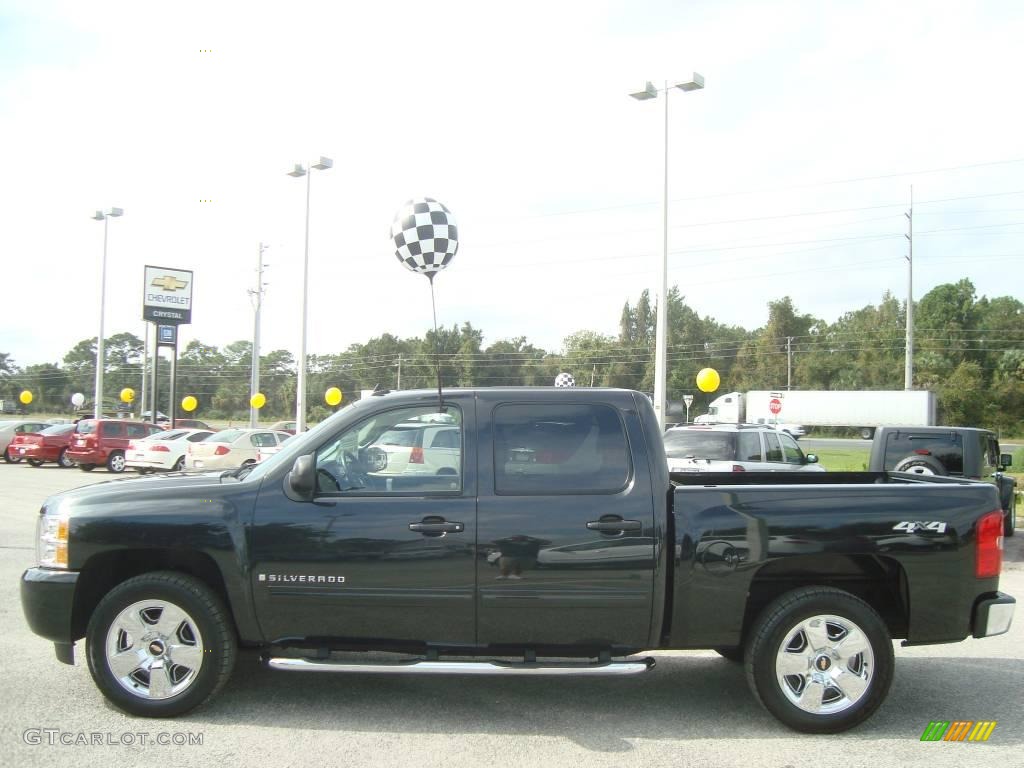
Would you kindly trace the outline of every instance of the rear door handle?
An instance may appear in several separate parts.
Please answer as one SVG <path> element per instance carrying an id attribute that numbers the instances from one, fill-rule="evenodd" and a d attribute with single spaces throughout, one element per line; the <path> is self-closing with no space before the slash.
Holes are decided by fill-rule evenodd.
<path id="1" fill-rule="evenodd" d="M 428 522 L 410 523 L 408 527 L 412 531 L 427 534 L 460 533 L 464 531 L 464 524 L 460 522 L 432 521 Z"/>
<path id="2" fill-rule="evenodd" d="M 642 529 L 642 521 L 618 519 L 613 520 L 609 519 L 602 519 L 597 521 L 591 521 L 586 523 L 587 529 L 596 531 L 607 532 L 630 531 L 638 531 Z"/>

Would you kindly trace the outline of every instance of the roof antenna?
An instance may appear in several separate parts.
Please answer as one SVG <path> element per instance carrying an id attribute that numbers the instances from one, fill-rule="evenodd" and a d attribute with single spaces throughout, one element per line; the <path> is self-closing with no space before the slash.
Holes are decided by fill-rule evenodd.
<path id="1" fill-rule="evenodd" d="M 445 413 L 441 383 L 440 350 L 433 279 L 438 272 L 447 267 L 457 253 L 459 245 L 457 228 L 454 216 L 448 208 L 433 198 L 425 197 L 409 200 L 400 207 L 392 222 L 390 233 L 395 249 L 396 258 L 410 271 L 425 275 L 430 282 L 435 338 L 435 351 L 439 407 L 439 412 Z"/>
<path id="2" fill-rule="evenodd" d="M 432 305 L 434 330 L 435 336 L 435 363 L 437 378 L 438 397 L 439 413 L 445 413 L 442 394 L 440 351 L 440 341 L 438 331 L 436 315 L 436 305 L 433 281 L 435 271 L 427 274 L 430 285 Z"/>

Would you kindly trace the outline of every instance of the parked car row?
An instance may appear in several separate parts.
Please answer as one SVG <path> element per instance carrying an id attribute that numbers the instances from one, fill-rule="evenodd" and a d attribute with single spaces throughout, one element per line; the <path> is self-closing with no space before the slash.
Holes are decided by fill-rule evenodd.
<path id="1" fill-rule="evenodd" d="M 18 463 L 24 460 L 34 467 L 51 461 L 64 468 L 76 467 L 89 472 L 102 465 L 115 474 L 132 468 L 142 474 L 154 471 L 180 471 L 186 469 L 217 469 L 238 467 L 257 462 L 257 450 L 273 452 L 285 440 L 292 436 L 289 432 L 262 428 L 215 430 L 211 428 L 176 428 L 172 430 L 155 423 L 112 418 L 82 418 L 75 423 L 59 424 L 20 420 L 0 421 L 0 452 L 7 463 Z"/>

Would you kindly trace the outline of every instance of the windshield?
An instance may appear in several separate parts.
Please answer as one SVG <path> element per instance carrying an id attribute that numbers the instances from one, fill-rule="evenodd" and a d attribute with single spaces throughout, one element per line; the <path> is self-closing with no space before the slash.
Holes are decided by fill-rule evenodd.
<path id="1" fill-rule="evenodd" d="M 175 430 L 166 432 L 151 436 L 149 440 L 175 440 L 189 433 L 185 430 Z"/>
<path id="2" fill-rule="evenodd" d="M 94 420 L 81 420 L 76 426 L 75 432 L 78 434 L 92 434 L 96 432 L 97 426 L 97 422 Z"/>
<path id="3" fill-rule="evenodd" d="M 247 472 L 239 473 L 239 479 L 248 479 L 259 480 L 274 468 L 285 464 L 290 465 L 294 463 L 295 458 L 305 453 L 310 445 L 319 442 L 321 435 L 325 432 L 332 430 L 340 420 L 347 418 L 352 411 L 360 407 L 364 400 L 357 400 L 350 403 L 328 418 L 307 431 L 292 437 L 281 444 L 280 449 L 258 464 L 250 465 Z M 214 439 L 215 435 L 207 440 Z"/>
<path id="4" fill-rule="evenodd" d="M 204 442 L 232 443 L 245 433 L 244 431 L 239 429 L 229 429 L 217 432 L 209 436 Z"/>
<path id="5" fill-rule="evenodd" d="M 678 432 L 669 431 L 665 436 L 665 443 L 666 455 L 670 458 L 681 458 L 692 457 L 698 459 L 730 461 L 735 460 L 735 433 L 715 432 L 704 432 L 692 430 L 683 430 Z"/>

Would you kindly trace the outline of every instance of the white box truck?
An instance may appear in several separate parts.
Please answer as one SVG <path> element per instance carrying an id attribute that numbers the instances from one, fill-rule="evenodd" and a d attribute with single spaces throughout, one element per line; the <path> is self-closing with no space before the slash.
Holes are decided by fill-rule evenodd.
<path id="1" fill-rule="evenodd" d="M 777 429 L 798 435 L 804 432 L 798 427 L 850 427 L 860 429 L 862 438 L 871 439 L 875 428 L 881 426 L 934 426 L 936 421 L 936 395 L 929 391 L 825 391 L 791 390 L 787 391 L 752 391 L 745 393 L 733 392 L 722 395 L 711 402 L 708 413 L 695 418 L 696 423 L 756 423 L 776 425 Z"/>

